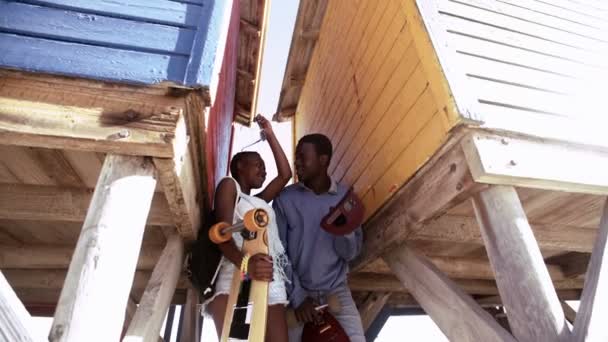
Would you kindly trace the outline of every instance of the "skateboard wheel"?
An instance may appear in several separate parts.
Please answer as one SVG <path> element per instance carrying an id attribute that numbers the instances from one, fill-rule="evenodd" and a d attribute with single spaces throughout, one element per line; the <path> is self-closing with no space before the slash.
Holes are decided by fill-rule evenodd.
<path id="1" fill-rule="evenodd" d="M 266 211 L 262 209 L 255 209 L 247 212 L 243 218 L 243 222 L 246 229 L 251 232 L 256 232 L 265 229 L 269 222 L 269 217 Z"/>
<path id="2" fill-rule="evenodd" d="M 210 240 L 216 244 L 220 244 L 228 241 L 232 238 L 230 234 L 224 234 L 223 235 L 222 230 L 231 226 L 227 223 L 225 222 L 221 222 L 212 226 L 209 231 L 209 236 Z"/>

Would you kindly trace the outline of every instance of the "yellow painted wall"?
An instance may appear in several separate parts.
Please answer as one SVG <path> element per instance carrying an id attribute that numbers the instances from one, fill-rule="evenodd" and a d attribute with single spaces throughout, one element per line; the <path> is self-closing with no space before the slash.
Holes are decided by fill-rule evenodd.
<path id="1" fill-rule="evenodd" d="M 448 131 L 459 121 L 449 95 L 449 90 L 441 74 L 428 37 L 422 23 L 416 20 L 416 13 L 408 12 L 409 0 L 331 0 L 329 4 L 322 28 L 301 95 L 295 119 L 295 138 L 311 133 L 323 133 L 330 137 L 334 146 L 334 154 L 330 170 L 333 177 L 347 185 L 353 185 L 366 206 L 368 218 L 382 206 L 433 154 L 447 138 Z"/>

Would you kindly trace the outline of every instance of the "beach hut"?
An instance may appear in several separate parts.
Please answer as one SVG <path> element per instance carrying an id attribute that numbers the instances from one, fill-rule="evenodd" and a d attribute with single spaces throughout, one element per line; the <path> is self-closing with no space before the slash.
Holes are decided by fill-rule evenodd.
<path id="1" fill-rule="evenodd" d="M 189 289 L 182 271 L 184 246 L 194 239 L 209 206 L 216 181 L 227 173 L 234 122 L 250 125 L 255 108 L 261 49 L 264 40 L 267 9 L 265 0 L 167 0 L 71 1 L 61 0 L 0 1 L 0 271 L 0 336 L 8 341 L 28 341 L 28 314 L 54 316 L 49 341 L 115 341 L 120 340 L 155 341 L 170 304 L 185 304 L 181 339 L 190 342 L 200 333 L 197 293 Z"/>
<path id="2" fill-rule="evenodd" d="M 608 338 L 606 301 L 608 276 L 606 241 L 608 234 L 608 210 L 604 205 L 608 187 L 608 139 L 604 131 L 607 126 L 604 83 L 608 72 L 608 4 L 594 0 L 385 0 L 343 0 L 325 1 L 301 0 L 275 120 L 293 122 L 295 139 L 310 133 L 325 133 L 335 146 L 330 173 L 337 180 L 353 187 L 367 207 L 362 255 L 352 264 L 349 285 L 358 304 L 366 329 L 383 309 L 423 308 L 451 341 L 599 341 Z M 581 300 L 577 315 L 564 300 Z"/>

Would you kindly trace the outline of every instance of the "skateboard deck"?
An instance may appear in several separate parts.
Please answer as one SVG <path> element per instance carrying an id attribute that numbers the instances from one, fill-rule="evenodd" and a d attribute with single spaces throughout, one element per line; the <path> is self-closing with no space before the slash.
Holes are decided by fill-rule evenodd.
<path id="1" fill-rule="evenodd" d="M 221 342 L 238 341 L 263 342 L 265 338 L 267 315 L 268 289 L 269 282 L 247 279 L 242 279 L 240 270 L 236 269 L 234 273 L 222 330 Z M 246 213 L 242 223 L 230 226 L 224 223 L 222 228 L 230 230 L 240 225 L 243 229 L 235 233 L 242 234 L 244 239 L 242 251 L 251 256 L 259 253 L 268 254 L 266 225 L 268 224 L 268 215 L 263 209 L 253 209 Z"/>

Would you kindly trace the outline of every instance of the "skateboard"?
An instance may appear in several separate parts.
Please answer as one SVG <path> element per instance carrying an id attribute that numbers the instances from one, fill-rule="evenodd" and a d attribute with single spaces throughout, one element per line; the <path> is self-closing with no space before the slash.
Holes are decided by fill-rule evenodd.
<path id="1" fill-rule="evenodd" d="M 268 290 L 269 282 L 247 279 L 242 279 L 240 270 L 236 269 L 234 273 L 222 330 L 221 342 L 238 341 L 263 342 L 265 338 L 267 314 Z M 229 241 L 234 233 L 240 233 L 244 240 L 242 248 L 243 252 L 252 256 L 259 253 L 268 254 L 268 239 L 266 229 L 269 223 L 269 215 L 264 209 L 252 209 L 245 214 L 242 221 L 233 225 L 223 222 L 218 223 L 211 227 L 209 234 L 211 241 L 218 244 Z"/>

